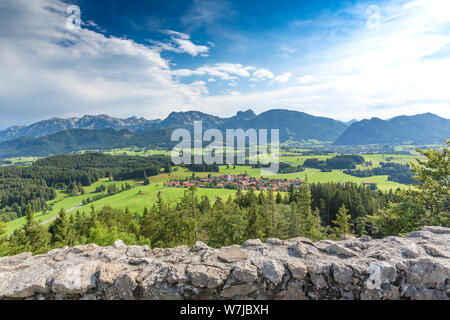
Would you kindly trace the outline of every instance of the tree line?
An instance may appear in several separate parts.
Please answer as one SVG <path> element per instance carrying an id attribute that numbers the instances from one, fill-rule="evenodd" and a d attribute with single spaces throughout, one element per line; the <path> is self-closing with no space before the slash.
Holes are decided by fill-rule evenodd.
<path id="1" fill-rule="evenodd" d="M 388 175 L 388 180 L 408 185 L 416 182 L 414 179 L 414 175 L 409 164 L 401 164 L 390 162 L 380 162 L 380 167 L 362 170 L 358 169 L 351 170 L 349 169 L 342 171 L 345 173 L 353 176 L 362 177 L 368 177 L 378 175 Z"/>
<path id="2" fill-rule="evenodd" d="M 336 156 L 329 158 L 325 160 L 321 160 L 314 158 L 306 159 L 303 165 L 305 167 L 320 169 L 321 171 L 326 172 L 332 171 L 334 169 L 355 169 L 356 165 L 364 163 L 364 157 L 357 155 L 336 155 Z"/>
<path id="3" fill-rule="evenodd" d="M 236 196 L 225 199 L 218 198 L 213 202 L 205 195 L 198 197 L 195 188 L 188 189 L 176 203 L 170 203 L 162 199 L 160 192 L 154 206 L 140 213 L 117 209 L 106 206 L 97 211 L 93 206 L 89 213 L 76 213 L 69 216 L 62 208 L 57 219 L 47 228 L 38 224 L 34 218 L 34 212 L 29 205 L 26 211 L 26 223 L 22 229 L 3 239 L 0 246 L 0 255 L 11 255 L 26 251 L 42 253 L 54 248 L 90 243 L 96 243 L 100 245 L 109 245 L 119 238 L 128 244 L 145 244 L 153 247 L 172 247 L 180 245 L 192 246 L 198 239 L 214 247 L 241 243 L 250 238 L 264 239 L 275 237 L 283 239 L 301 236 L 310 238 L 315 241 L 327 238 L 339 238 L 342 234 L 351 232 L 348 222 L 350 217 L 343 204 L 330 228 L 322 225 L 319 209 L 311 209 L 312 197 L 308 186 L 304 185 L 296 193 L 295 198 L 288 204 L 281 198 L 281 194 L 276 194 L 272 191 L 258 193 L 251 191 L 244 193 L 239 191 Z"/>

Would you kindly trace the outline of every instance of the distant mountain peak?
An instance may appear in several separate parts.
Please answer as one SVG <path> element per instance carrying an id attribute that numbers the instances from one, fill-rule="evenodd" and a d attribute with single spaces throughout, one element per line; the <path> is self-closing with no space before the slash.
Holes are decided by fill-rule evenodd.
<path id="1" fill-rule="evenodd" d="M 450 138 L 450 120 L 443 118 L 431 113 L 426 113 L 410 116 L 399 116 L 385 120 L 375 117 L 368 120 L 366 119 L 352 124 L 334 143 L 336 145 L 369 145 L 373 144 L 384 145 L 392 145 L 411 144 L 415 145 L 422 144 L 440 144 L 444 138 Z"/>
<path id="2" fill-rule="evenodd" d="M 245 111 L 238 111 L 236 114 L 235 118 L 239 120 L 242 120 L 251 119 L 255 117 L 257 117 L 256 116 L 255 112 L 251 109 L 249 109 Z"/>

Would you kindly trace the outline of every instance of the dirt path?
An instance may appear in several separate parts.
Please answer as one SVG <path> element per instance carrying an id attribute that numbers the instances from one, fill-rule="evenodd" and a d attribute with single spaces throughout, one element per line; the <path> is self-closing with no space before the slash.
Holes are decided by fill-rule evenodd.
<path id="1" fill-rule="evenodd" d="M 57 215 L 47 220 L 41 222 L 40 225 L 44 225 L 52 222 L 56 220 L 59 216 L 60 215 Z M 65 213 L 69 213 L 73 211 L 82 207 L 84 205 L 82 204 L 81 204 L 77 206 L 72 208 L 65 211 Z"/>

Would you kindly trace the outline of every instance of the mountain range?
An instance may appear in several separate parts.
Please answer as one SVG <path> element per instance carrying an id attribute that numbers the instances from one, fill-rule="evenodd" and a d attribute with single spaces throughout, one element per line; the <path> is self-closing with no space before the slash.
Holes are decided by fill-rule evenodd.
<path id="1" fill-rule="evenodd" d="M 411 116 L 400 116 L 385 120 L 374 118 L 352 123 L 350 127 L 334 142 L 334 145 L 369 145 L 373 144 L 384 145 L 395 145 L 408 144 L 412 145 L 425 144 L 438 144 L 442 143 L 443 139 L 450 137 L 450 119 L 443 118 L 431 113 L 427 113 Z"/>
<path id="2" fill-rule="evenodd" d="M 359 121 L 353 120 L 347 123 L 329 118 L 313 116 L 302 112 L 279 109 L 273 109 L 257 115 L 251 110 L 239 111 L 234 117 L 224 118 L 195 111 L 173 112 L 165 119 L 148 120 L 143 118 L 132 117 L 124 119 L 114 118 L 107 115 L 92 116 L 88 115 L 78 118 L 61 119 L 55 118 L 41 121 L 28 126 L 16 126 L 0 131 L 0 157 L 31 156 L 44 156 L 57 153 L 65 153 L 90 149 L 109 149 L 130 146 L 167 148 L 175 144 L 169 140 L 171 131 L 176 128 L 185 128 L 192 131 L 194 121 L 202 121 L 203 129 L 216 128 L 224 132 L 228 129 L 280 129 L 280 142 L 293 141 L 307 142 L 312 140 L 335 145 L 371 145 L 430 144 L 441 143 L 443 138 L 450 138 L 450 120 L 429 113 L 412 116 L 401 116 L 386 120 L 375 118 Z"/>

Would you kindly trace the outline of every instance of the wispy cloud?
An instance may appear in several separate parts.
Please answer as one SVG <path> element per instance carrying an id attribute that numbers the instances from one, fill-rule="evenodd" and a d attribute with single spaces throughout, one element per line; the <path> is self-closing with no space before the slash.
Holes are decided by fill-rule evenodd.
<path id="1" fill-rule="evenodd" d="M 217 24 L 220 20 L 229 18 L 235 14 L 231 8 L 231 4 L 229 1 L 219 0 L 194 0 L 193 4 L 187 13 L 180 19 L 183 25 L 187 27 L 189 31 L 190 30 L 194 30 L 202 26 L 207 25 Z"/>
<path id="2" fill-rule="evenodd" d="M 169 51 L 177 53 L 187 53 L 194 57 L 199 55 L 203 56 L 207 56 L 210 49 L 208 46 L 194 44 L 190 39 L 190 35 L 183 33 L 171 30 L 164 30 L 162 32 L 170 36 L 170 41 L 165 42 L 150 40 L 152 39 L 146 40 L 153 44 L 155 48 L 164 51 Z"/>
<path id="3" fill-rule="evenodd" d="M 219 78 L 223 80 L 234 80 L 239 77 L 246 78 L 250 78 L 250 72 L 256 69 L 252 66 L 244 66 L 240 64 L 222 63 L 218 63 L 212 66 L 205 66 L 198 68 L 194 70 L 188 69 L 179 69 L 173 70 L 172 74 L 179 77 L 200 76 L 206 76 L 215 77 Z"/>
<path id="4" fill-rule="evenodd" d="M 287 72 L 285 73 L 280 75 L 274 78 L 274 81 L 284 84 L 288 82 L 292 76 L 292 74 L 291 72 Z"/>

